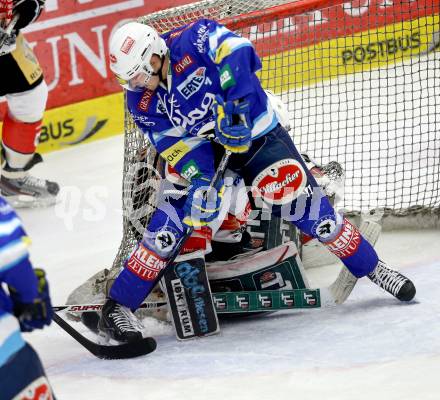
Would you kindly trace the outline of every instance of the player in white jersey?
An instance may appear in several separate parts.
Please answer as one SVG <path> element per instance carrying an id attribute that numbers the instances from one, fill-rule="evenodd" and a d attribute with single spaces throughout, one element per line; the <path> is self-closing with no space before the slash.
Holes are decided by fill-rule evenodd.
<path id="1" fill-rule="evenodd" d="M 29 174 L 34 165 L 42 161 L 41 155 L 35 151 L 41 129 L 43 114 L 45 110 L 48 93 L 48 89 L 43 76 L 43 72 L 34 53 L 20 30 L 28 25 L 38 18 L 44 6 L 45 0 L 13 0 L 12 14 L 8 16 L 7 10 L 0 11 L 0 18 L 1 24 L 5 31 L 10 25 L 14 26 L 10 34 L 0 34 L 0 96 L 5 96 L 8 108 L 3 120 L 2 135 L 2 169 L 0 183 L 0 191 L 14 207 L 33 207 L 50 205 L 55 203 L 59 188 L 57 183 L 35 177 Z"/>

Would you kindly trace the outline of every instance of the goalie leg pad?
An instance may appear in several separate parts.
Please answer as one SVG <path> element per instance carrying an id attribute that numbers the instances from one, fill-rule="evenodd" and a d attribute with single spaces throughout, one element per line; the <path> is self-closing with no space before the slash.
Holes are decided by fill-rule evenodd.
<path id="1" fill-rule="evenodd" d="M 241 291 L 276 290 L 287 290 L 308 288 L 309 284 L 300 260 L 297 248 L 294 242 L 288 242 L 275 248 L 260 252 L 230 261 L 208 264 L 208 270 L 211 286 L 214 292 Z"/>
<path id="2" fill-rule="evenodd" d="M 179 340 L 185 340 L 215 334 L 220 330 L 214 304 L 212 298 L 210 286 L 207 275 L 205 263 L 202 252 L 197 252 L 187 256 L 180 256 L 179 261 L 174 263 L 166 269 L 165 273 L 161 281 L 162 286 L 167 296 L 169 309 L 176 335 Z"/>

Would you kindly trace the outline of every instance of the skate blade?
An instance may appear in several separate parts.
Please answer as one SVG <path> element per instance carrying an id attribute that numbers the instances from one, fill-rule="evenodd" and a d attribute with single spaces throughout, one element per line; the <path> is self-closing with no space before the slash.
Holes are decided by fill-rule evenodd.
<path id="1" fill-rule="evenodd" d="M 36 197 L 25 195 L 16 195 L 10 196 L 2 194 L 11 206 L 15 208 L 40 208 L 49 207 L 55 205 L 58 201 L 58 196 L 51 196 L 35 198 Z"/>
<path id="2" fill-rule="evenodd" d="M 107 334 L 103 332 L 100 331 L 97 336 L 97 342 L 99 345 L 112 346 L 117 346 L 123 344 L 125 344 L 124 343 L 117 341 L 112 338 Z"/>

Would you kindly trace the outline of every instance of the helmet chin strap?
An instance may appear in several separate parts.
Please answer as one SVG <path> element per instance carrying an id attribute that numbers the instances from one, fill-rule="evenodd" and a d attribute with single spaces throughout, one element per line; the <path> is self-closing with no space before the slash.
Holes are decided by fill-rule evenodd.
<path id="1" fill-rule="evenodd" d="M 161 62 L 160 67 L 158 71 L 151 74 L 153 76 L 159 76 L 159 78 L 160 82 L 164 82 L 167 80 L 162 77 L 162 70 L 164 63 L 165 59 L 165 55 L 162 55 L 161 59 L 160 57 Z"/>

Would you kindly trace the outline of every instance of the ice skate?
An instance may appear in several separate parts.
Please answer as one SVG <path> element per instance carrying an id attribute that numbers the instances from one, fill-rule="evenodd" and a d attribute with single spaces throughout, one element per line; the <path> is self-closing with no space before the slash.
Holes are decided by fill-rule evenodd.
<path id="1" fill-rule="evenodd" d="M 107 300 L 103 307 L 101 317 L 98 324 L 98 328 L 101 338 L 107 340 L 112 339 L 118 342 L 129 343 L 135 342 L 143 339 L 143 332 L 145 328 L 139 319 L 134 315 L 130 309 L 122 305 L 111 299 L 107 299 Z"/>
<path id="2" fill-rule="evenodd" d="M 16 169 L 11 167 L 4 161 L 0 183 L 0 189 L 1 193 L 13 207 L 19 208 L 30 207 L 40 207 L 49 206 L 55 204 L 60 188 L 57 183 L 47 180 L 35 177 L 29 174 L 28 170 L 34 165 L 42 160 L 40 154 L 36 154 L 24 169 Z"/>
<path id="3" fill-rule="evenodd" d="M 403 275 L 387 266 L 384 262 L 379 260 L 377 267 L 367 276 L 371 281 L 401 301 L 409 301 L 413 299 L 416 293 L 416 289 L 413 283 Z"/>

